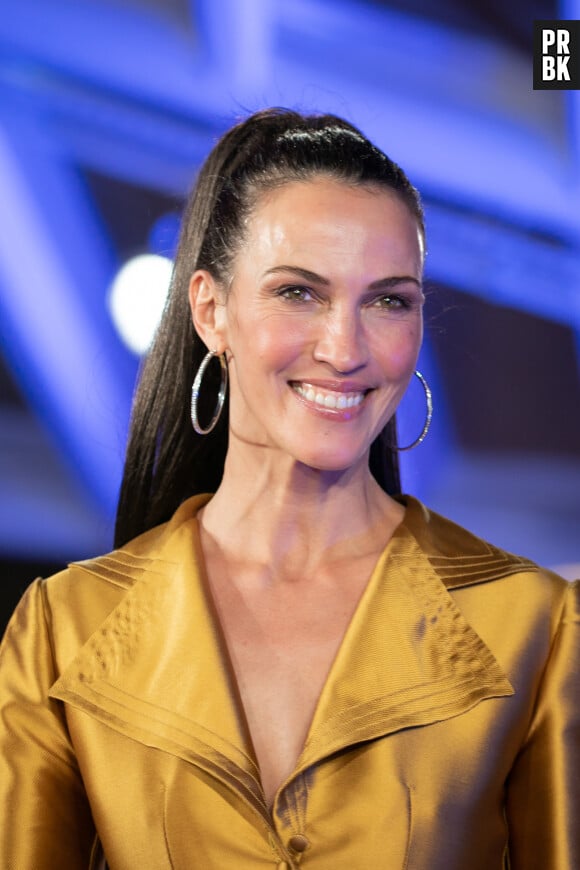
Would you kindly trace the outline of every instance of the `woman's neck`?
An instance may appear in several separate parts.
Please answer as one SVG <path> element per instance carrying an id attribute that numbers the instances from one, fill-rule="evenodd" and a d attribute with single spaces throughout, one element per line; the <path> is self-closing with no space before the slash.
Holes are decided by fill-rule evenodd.
<path id="1" fill-rule="evenodd" d="M 274 456 L 270 450 L 255 461 L 235 450 L 229 450 L 221 486 L 200 515 L 202 530 L 227 558 L 237 561 L 243 553 L 243 562 L 270 567 L 272 577 L 285 578 L 308 575 L 336 560 L 361 556 L 382 550 L 403 517 L 404 509 L 381 489 L 370 473 L 366 456 L 358 465 L 343 472 L 326 472 L 304 466 L 288 457 Z"/>

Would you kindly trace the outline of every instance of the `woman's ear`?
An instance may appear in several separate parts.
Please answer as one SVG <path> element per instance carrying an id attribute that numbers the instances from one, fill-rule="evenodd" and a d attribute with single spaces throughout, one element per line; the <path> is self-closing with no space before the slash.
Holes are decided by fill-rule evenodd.
<path id="1" fill-rule="evenodd" d="M 191 278 L 189 286 L 189 298 L 192 320 L 196 331 L 206 346 L 218 354 L 223 353 L 227 345 L 226 333 L 227 321 L 227 314 L 223 289 L 207 270 L 196 270 Z"/>

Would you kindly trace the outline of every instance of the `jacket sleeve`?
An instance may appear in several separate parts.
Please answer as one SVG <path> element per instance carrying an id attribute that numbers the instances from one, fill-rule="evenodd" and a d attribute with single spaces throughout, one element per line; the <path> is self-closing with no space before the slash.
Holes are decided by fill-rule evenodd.
<path id="1" fill-rule="evenodd" d="M 88 867 L 95 834 L 89 806 L 68 734 L 62 703 L 48 698 L 48 691 L 56 676 L 45 602 L 44 581 L 38 580 L 30 586 L 14 613 L 0 647 L 0 803 L 2 818 L 0 824 L 0 866 L 6 870 L 53 870 L 58 867 L 73 870 Z"/>
<path id="2" fill-rule="evenodd" d="M 536 702 L 527 736 L 509 780 L 507 798 L 510 870 L 529 870 L 533 868 L 549 868 L 553 870 L 577 870 L 580 866 L 580 580 L 569 585 Z"/>

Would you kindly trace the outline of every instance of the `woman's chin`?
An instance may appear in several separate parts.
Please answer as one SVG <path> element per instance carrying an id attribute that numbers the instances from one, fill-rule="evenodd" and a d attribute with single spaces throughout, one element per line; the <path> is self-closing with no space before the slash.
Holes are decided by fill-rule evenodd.
<path id="1" fill-rule="evenodd" d="M 360 454 L 354 454 L 350 452 L 342 452 L 338 451 L 333 453 L 326 451 L 315 451 L 307 453 L 303 453 L 295 457 L 300 464 L 314 471 L 332 474 L 342 474 L 352 469 L 363 461 Z"/>

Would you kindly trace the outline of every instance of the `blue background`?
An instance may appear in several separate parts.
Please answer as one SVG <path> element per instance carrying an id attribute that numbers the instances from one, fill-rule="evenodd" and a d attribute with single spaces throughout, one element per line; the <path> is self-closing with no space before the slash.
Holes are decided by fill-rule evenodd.
<path id="1" fill-rule="evenodd" d="M 533 18 L 580 18 L 580 0 L 509 4 L 414 1 L 394 3 L 313 0 L 6 0 L 0 22 L 0 547 L 2 592 L 12 599 L 33 572 L 109 549 L 132 390 L 138 362 L 122 345 L 109 320 L 104 298 L 117 269 L 129 256 L 149 250 L 171 250 L 176 220 L 197 168 L 216 139 L 235 119 L 266 105 L 287 105 L 306 111 L 334 111 L 352 120 L 404 167 L 425 198 L 428 232 L 426 338 L 420 366 L 433 387 L 436 414 L 428 441 L 404 458 L 404 489 L 497 544 L 557 567 L 580 562 L 580 94 L 532 90 Z M 423 424 L 423 396 L 415 384 L 401 407 L 402 441 L 412 441 Z"/>

